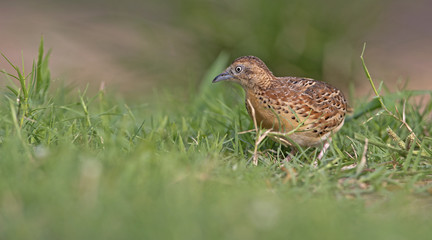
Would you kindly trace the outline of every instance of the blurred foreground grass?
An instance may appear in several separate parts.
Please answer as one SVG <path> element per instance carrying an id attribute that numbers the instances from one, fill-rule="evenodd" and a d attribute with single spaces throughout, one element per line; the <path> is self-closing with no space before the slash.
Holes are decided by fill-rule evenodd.
<path id="1" fill-rule="evenodd" d="M 419 93 L 407 91 L 384 95 L 383 101 L 394 105 L 389 109 L 403 114 L 421 143 L 403 150 L 386 132 L 390 126 L 401 139 L 406 139 L 410 133 L 400 123 L 381 110 L 365 113 L 350 120 L 334 138 L 333 145 L 316 169 L 311 163 L 319 150 L 306 148 L 285 165 L 286 171 L 279 169 L 279 161 L 288 150 L 268 140 L 260 147 L 261 151 L 272 148 L 273 152 L 261 155 L 258 168 L 249 164 L 255 135 L 238 133 L 252 128 L 238 90 L 223 84 L 210 86 L 211 79 L 228 64 L 227 56 L 221 54 L 203 80 L 199 93 L 188 102 L 180 102 L 168 94 L 156 96 L 152 102 L 130 104 L 101 92 L 94 96 L 62 88 L 49 90 L 50 79 L 47 56 L 41 44 L 39 56 L 28 76 L 21 69 L 5 78 L 10 80 L 10 89 L 4 89 L 0 112 L 0 239 L 231 239 L 294 238 L 301 239 L 320 238 L 343 239 L 429 239 L 431 235 L 432 187 L 430 121 L 432 103 L 429 99 L 420 107 L 404 101 Z M 360 101 L 355 103 L 357 109 L 368 108 L 367 102 Z M 430 96 L 431 92 L 420 92 Z"/>

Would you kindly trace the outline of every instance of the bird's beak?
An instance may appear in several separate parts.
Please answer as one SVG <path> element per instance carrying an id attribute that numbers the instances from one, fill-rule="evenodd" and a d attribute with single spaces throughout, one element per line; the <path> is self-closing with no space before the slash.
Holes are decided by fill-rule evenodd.
<path id="1" fill-rule="evenodd" d="M 225 72 L 224 72 L 220 74 L 213 79 L 212 83 L 218 82 L 220 81 L 227 80 L 233 78 L 233 76 Z"/>

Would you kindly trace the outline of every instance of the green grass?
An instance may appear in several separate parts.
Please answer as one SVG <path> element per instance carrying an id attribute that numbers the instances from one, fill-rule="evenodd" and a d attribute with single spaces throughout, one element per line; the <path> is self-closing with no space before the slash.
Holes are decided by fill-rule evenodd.
<path id="1" fill-rule="evenodd" d="M 65 88 L 51 89 L 47 55 L 43 53 L 42 42 L 38 59 L 28 76 L 16 66 L 16 72 L 3 78 L 10 83 L 8 90 L 4 88 L 0 115 L 0 239 L 257 239 L 270 238 L 309 239 L 313 238 L 342 239 L 429 239 L 432 234 L 431 222 L 432 198 L 431 121 L 432 101 L 426 99 L 421 106 L 413 104 L 412 97 L 432 96 L 430 91 L 403 91 L 394 93 L 386 92 L 384 85 L 377 88 L 378 100 L 353 102 L 356 112 L 334 138 L 330 149 L 315 169 L 312 164 L 320 149 L 303 149 L 281 170 L 279 163 L 289 149 L 267 140 L 260 145 L 259 165 L 255 167 L 251 164 L 255 133 L 238 134 L 254 127 L 244 108 L 241 90 L 223 84 L 211 85 L 211 79 L 228 64 L 227 55 L 221 54 L 207 73 L 197 94 L 186 102 L 180 102 L 171 94 L 155 96 L 152 102 L 127 103 L 102 91 L 93 96 Z"/>

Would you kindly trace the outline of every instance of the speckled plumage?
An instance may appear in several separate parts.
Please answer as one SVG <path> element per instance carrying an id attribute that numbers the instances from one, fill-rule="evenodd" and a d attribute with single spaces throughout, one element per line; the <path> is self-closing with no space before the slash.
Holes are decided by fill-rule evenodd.
<path id="1" fill-rule="evenodd" d="M 316 146 L 336 132 L 342 127 L 347 110 L 347 101 L 341 91 L 326 83 L 307 78 L 289 77 L 275 77 L 265 64 L 259 58 L 252 56 L 245 56 L 237 59 L 221 74 L 216 77 L 212 82 L 217 82 L 223 80 L 230 80 L 241 84 L 246 93 L 246 107 L 250 116 L 252 117 L 252 113 L 248 102 L 249 100 L 254 109 L 257 122 L 262 128 L 271 129 L 277 132 L 287 133 L 295 129 L 288 137 L 301 146 Z"/>

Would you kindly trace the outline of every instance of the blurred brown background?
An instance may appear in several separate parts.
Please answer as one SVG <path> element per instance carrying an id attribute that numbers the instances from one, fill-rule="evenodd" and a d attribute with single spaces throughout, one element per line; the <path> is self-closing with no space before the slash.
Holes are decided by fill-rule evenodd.
<path id="1" fill-rule="evenodd" d="M 178 88 L 186 95 L 192 93 L 201 82 L 203 75 L 221 51 L 226 51 L 232 60 L 241 55 L 255 55 L 263 59 L 276 75 L 293 75 L 310 77 L 326 81 L 346 90 L 350 83 L 354 83 L 356 95 L 368 94 L 370 88 L 362 70 L 359 57 L 364 42 L 367 42 L 366 62 L 375 80 L 382 80 L 393 88 L 399 87 L 396 83 L 408 80 L 408 89 L 432 89 L 432 82 L 429 78 L 432 73 L 432 13 L 432 2 L 424 0 L 408 1 L 399 0 L 391 1 L 348 1 L 340 0 L 318 1 L 306 0 L 280 1 L 245 0 L 241 1 L 150 0 L 146 1 L 118 1 L 10 1 L 0 3 L 0 50 L 15 63 L 20 63 L 22 50 L 27 70 L 30 70 L 31 62 L 37 55 L 37 49 L 41 35 L 44 36 L 46 49 L 52 49 L 50 65 L 53 77 L 82 87 L 89 83 L 91 89 L 98 89 L 101 82 L 105 82 L 108 89 L 127 96 L 144 96 L 152 93 L 152 89 Z M 0 62 L 0 69 L 11 70 L 2 58 Z"/>

